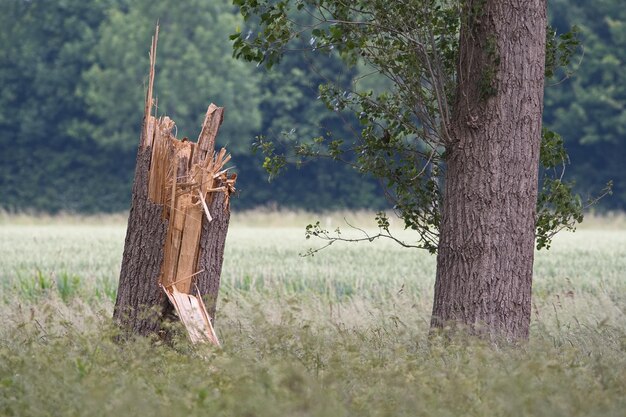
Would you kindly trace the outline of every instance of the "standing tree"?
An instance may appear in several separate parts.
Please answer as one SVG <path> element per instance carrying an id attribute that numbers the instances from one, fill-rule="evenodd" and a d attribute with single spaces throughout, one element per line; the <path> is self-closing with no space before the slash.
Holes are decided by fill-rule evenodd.
<path id="1" fill-rule="evenodd" d="M 542 130 L 543 93 L 545 73 L 551 74 L 557 64 L 566 64 L 575 44 L 551 34 L 546 43 L 546 0 L 513 1 L 479 0 L 458 1 L 436 0 L 406 0 L 390 2 L 379 0 L 287 0 L 279 1 L 235 0 L 247 24 L 258 26 L 258 36 L 252 37 L 243 32 L 233 35 L 235 56 L 272 66 L 284 54 L 310 44 L 308 53 L 339 53 L 349 65 L 359 63 L 390 80 L 391 87 L 376 96 L 370 91 L 346 90 L 330 84 L 320 86 L 320 97 L 333 112 L 353 113 L 363 126 L 356 142 L 348 143 L 339 138 L 316 138 L 312 142 L 296 144 L 296 151 L 303 157 L 327 156 L 341 161 L 353 152 L 358 170 L 381 178 L 398 214 L 420 237 L 414 245 L 438 253 L 432 327 L 460 326 L 491 337 L 515 340 L 529 337 L 533 257 L 536 237 L 538 248 L 548 245 L 553 233 L 582 219 L 580 200 L 572 195 L 570 185 L 562 183 L 556 169 L 568 159 L 557 134 Z M 386 215 L 376 217 L 383 237 L 392 237 Z M 339 241 L 317 225 L 308 227 L 308 234 Z M 310 25 L 298 24 L 297 13 L 305 13 L 313 19 Z M 273 154 L 267 160 L 281 167 L 285 157 Z M 273 151 L 272 143 L 259 144 L 267 151 Z"/>
<path id="2" fill-rule="evenodd" d="M 460 32 L 456 92 L 448 128 L 445 185 L 438 251 L 432 326 L 440 327 L 449 321 L 457 321 L 470 326 L 483 325 L 491 332 L 514 339 L 528 337 L 531 309 L 531 294 L 535 231 L 535 214 L 538 191 L 538 170 L 542 120 L 546 35 L 546 0 L 521 1 L 469 1 L 464 6 Z"/>

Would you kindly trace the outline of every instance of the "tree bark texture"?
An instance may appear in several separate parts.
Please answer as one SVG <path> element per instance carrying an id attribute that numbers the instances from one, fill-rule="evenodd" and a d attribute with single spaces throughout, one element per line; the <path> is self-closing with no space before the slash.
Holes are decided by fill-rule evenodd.
<path id="1" fill-rule="evenodd" d="M 450 324 L 465 326 L 475 332 L 509 340 L 528 338 L 531 309 L 532 274 L 534 253 L 536 205 L 538 188 L 538 168 L 542 121 L 545 53 L 546 1 L 542 0 L 475 0 L 466 2 L 461 29 L 457 92 L 451 124 L 452 140 L 447 149 L 443 211 L 439 245 L 432 323 L 432 328 L 440 328 Z"/>
<path id="2" fill-rule="evenodd" d="M 208 313 L 213 320 L 219 287 L 226 237 L 230 217 L 229 196 L 232 191 L 236 177 L 227 175 L 224 166 L 229 159 L 224 150 L 217 154 L 211 149 L 204 152 L 201 145 L 206 141 L 201 137 L 199 144 L 178 141 L 170 134 L 174 124 L 169 118 L 156 119 L 150 115 L 148 135 L 152 139 L 142 139 L 138 155 L 131 207 L 114 316 L 115 320 L 133 333 L 142 335 L 164 332 L 161 319 L 173 311 L 163 289 L 176 287 L 179 292 L 195 295 L 196 291 L 208 298 Z M 208 116 L 204 123 L 221 124 L 222 109 L 211 105 L 207 114 L 220 113 L 218 118 Z"/>
<path id="3" fill-rule="evenodd" d="M 163 252 L 168 223 L 162 220 L 163 206 L 152 202 L 148 198 L 148 178 L 151 156 L 151 148 L 143 149 L 139 147 L 135 175 L 132 191 L 132 200 L 127 229 L 116 302 L 113 316 L 115 321 L 123 325 L 125 329 L 135 334 L 145 335 L 158 332 L 161 328 L 160 317 L 165 312 L 169 303 L 159 285 L 159 277 L 163 260 Z"/>
<path id="4" fill-rule="evenodd" d="M 226 235 L 230 217 L 229 197 L 234 189 L 236 175 L 229 175 L 225 165 L 231 159 L 224 148 L 215 153 L 215 140 L 222 121 L 224 109 L 210 104 L 197 143 L 176 139 L 173 134 L 174 122 L 166 116 L 158 118 L 152 116 L 153 102 L 152 96 L 158 27 L 151 48 L 151 70 L 132 192 L 132 199 L 114 314 L 114 320 L 130 333 L 142 335 L 157 334 L 168 337 L 163 325 L 164 316 L 173 315 L 174 307 L 179 314 L 192 314 L 182 320 L 191 323 L 201 316 L 209 327 L 198 334 L 197 328 L 191 333 L 207 336 L 209 341 L 219 344 L 205 312 L 192 309 L 203 310 L 202 303 L 195 303 L 196 296 L 207 295 L 211 322 L 214 315 L 220 279 Z"/>
<path id="5" fill-rule="evenodd" d="M 210 206 L 210 213 L 221 213 L 221 215 L 215 218 L 210 222 L 203 222 L 200 240 L 200 249 L 198 263 L 198 268 L 205 271 L 205 279 L 200 280 L 196 283 L 201 294 L 206 294 L 205 299 L 208 312 L 213 322 L 215 321 L 216 306 L 220 283 L 221 272 L 223 263 L 225 242 L 229 225 L 230 211 L 228 206 L 229 202 L 227 198 L 222 192 L 215 195 Z"/>

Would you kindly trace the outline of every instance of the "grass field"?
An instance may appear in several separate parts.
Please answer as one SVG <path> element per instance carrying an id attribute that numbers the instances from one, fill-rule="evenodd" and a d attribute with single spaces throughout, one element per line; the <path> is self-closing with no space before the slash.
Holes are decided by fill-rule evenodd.
<path id="1" fill-rule="evenodd" d="M 531 340 L 516 348 L 497 348 L 467 337 L 448 340 L 427 337 L 434 278 L 434 257 L 419 251 L 403 249 L 388 242 L 353 245 L 336 245 L 311 258 L 297 256 L 319 242 L 304 240 L 304 225 L 318 219 L 332 227 L 340 223 L 341 215 L 309 216 L 303 213 L 244 214 L 234 216 L 228 238 L 216 327 L 223 349 L 189 346 L 182 331 L 173 346 L 142 339 L 118 345 L 111 341 L 117 329 L 110 323 L 125 232 L 124 216 L 96 218 L 38 218 L 0 215 L 0 416 L 180 416 L 184 415 L 255 416 L 622 416 L 626 414 L 626 231 L 623 219 L 595 220 L 578 232 L 559 235 L 550 250 L 536 254 Z M 351 217 L 362 223 L 369 216 L 359 213 Z"/>

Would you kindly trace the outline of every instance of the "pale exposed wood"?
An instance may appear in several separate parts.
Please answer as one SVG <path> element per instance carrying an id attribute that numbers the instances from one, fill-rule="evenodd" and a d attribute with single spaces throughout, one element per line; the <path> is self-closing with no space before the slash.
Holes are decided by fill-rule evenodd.
<path id="1" fill-rule="evenodd" d="M 185 217 L 186 208 L 189 204 L 189 195 L 183 195 L 176 200 L 174 209 L 170 213 L 168 233 L 165 248 L 165 255 L 163 263 L 161 283 L 166 286 L 175 281 L 176 279 L 182 239 L 185 222 Z"/>
<path id="2" fill-rule="evenodd" d="M 140 140 L 140 147 L 147 147 L 152 136 L 148 134 L 149 130 L 149 115 L 151 114 L 151 110 L 153 106 L 153 91 L 155 72 L 157 46 L 158 42 L 159 25 L 157 24 L 155 29 L 155 33 L 152 39 L 151 47 L 149 56 L 150 60 L 150 67 L 148 88 L 146 94 L 144 110 L 144 120 L 143 131 Z"/>
<path id="3" fill-rule="evenodd" d="M 135 333 L 143 334 L 168 332 L 160 324 L 161 319 L 175 308 L 194 342 L 202 340 L 218 344 L 211 322 L 214 312 L 222 264 L 225 239 L 229 221 L 229 198 L 234 189 L 236 175 L 229 176 L 225 165 L 231 160 L 225 149 L 215 152 L 215 140 L 222 122 L 224 109 L 213 104 L 209 105 L 203 124 L 198 143 L 180 141 L 172 134 L 175 124 L 168 116 L 156 117 L 151 114 L 154 103 L 153 94 L 158 26 L 150 50 L 150 70 L 133 192 L 133 196 L 114 318 Z M 201 298 L 190 294 L 195 284 L 200 292 L 209 296 L 210 316 Z"/>
<path id="4" fill-rule="evenodd" d="M 208 342 L 220 347 L 219 341 L 212 325 L 211 320 L 200 297 L 196 297 L 190 294 L 179 292 L 174 285 L 173 287 L 164 290 L 175 309 L 188 332 L 189 337 L 192 343 Z"/>
<path id="5" fill-rule="evenodd" d="M 198 194 L 200 199 L 207 218 L 210 223 L 212 221 L 212 217 L 208 208 L 206 201 L 202 192 L 199 192 Z"/>
<path id="6" fill-rule="evenodd" d="M 152 116 L 150 116 L 149 119 L 148 123 L 146 125 L 146 142 L 144 145 L 145 148 L 151 147 L 154 140 L 154 136 L 157 130 L 156 127 L 156 119 Z"/>
<path id="7" fill-rule="evenodd" d="M 152 140 L 150 146 L 152 146 L 152 154 L 149 184 L 149 197 L 154 203 L 163 204 L 163 189 L 160 185 L 163 181 L 166 174 L 168 161 L 169 162 L 168 141 L 162 140 L 161 135 L 161 129 L 156 127 L 156 119 L 150 115 L 150 119 L 154 122 L 149 124 L 152 126 Z"/>
<path id="8" fill-rule="evenodd" d="M 223 217 L 228 207 L 228 197 L 234 189 L 235 177 L 228 178 L 228 169 L 224 167 L 232 157 L 222 148 L 218 153 L 212 149 L 222 116 L 221 108 L 211 104 L 208 110 L 201 138 L 204 149 L 200 149 L 200 144 L 179 141 L 171 134 L 175 123 L 167 117 L 156 119 L 150 115 L 150 121 L 153 122 L 152 161 L 149 172 L 149 200 L 169 208 L 163 212 L 163 218 L 168 224 L 159 283 L 165 290 L 170 301 L 177 300 L 178 304 L 173 304 L 179 314 L 187 315 L 183 322 L 190 325 L 207 312 L 197 311 L 193 314 L 192 309 L 200 309 L 200 303 L 193 301 L 183 303 L 183 298 L 172 298 L 172 291 L 182 294 L 190 294 L 194 281 L 209 273 L 214 280 L 216 268 L 221 270 L 221 252 L 218 258 L 220 262 L 219 268 L 213 267 L 206 270 L 199 265 L 202 245 L 200 240 L 203 235 L 203 223 L 212 221 L 213 217 L 209 209 L 215 193 L 220 193 L 227 197 L 222 199 L 223 209 L 216 214 Z M 219 235 L 217 249 L 223 251 L 224 239 Z M 188 329 L 192 340 L 200 340 L 197 336 L 197 331 Z M 213 296 L 211 305 L 214 309 L 214 301 Z"/>
<path id="9" fill-rule="evenodd" d="M 180 291 L 184 293 L 190 293 L 192 277 L 196 271 L 196 267 L 199 245 L 199 241 L 202 228 L 202 217 L 203 211 L 200 205 L 194 204 L 186 207 L 184 230 L 182 237 L 178 262 L 178 266 L 176 272 L 175 287 Z"/>
<path id="10" fill-rule="evenodd" d="M 170 283 L 168 287 L 173 287 L 180 282 L 191 279 L 192 278 L 204 272 L 204 270 L 201 270 L 195 273 L 190 276 L 184 277 L 179 281 L 175 281 L 171 283 Z"/>
<path id="11" fill-rule="evenodd" d="M 198 145 L 200 152 L 197 153 L 196 162 L 201 162 L 208 158 L 212 157 L 215 147 L 215 141 L 219 128 L 223 122 L 224 108 L 218 107 L 212 103 L 208 108 L 198 140 Z"/>

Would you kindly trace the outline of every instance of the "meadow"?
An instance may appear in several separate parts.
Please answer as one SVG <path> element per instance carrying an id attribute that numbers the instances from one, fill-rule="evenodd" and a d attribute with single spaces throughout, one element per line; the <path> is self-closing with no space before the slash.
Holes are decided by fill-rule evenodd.
<path id="1" fill-rule="evenodd" d="M 318 219 L 330 228 L 341 224 L 343 215 L 359 225 L 368 222 L 368 213 L 336 213 L 318 216 L 301 213 L 235 213 L 229 232 L 215 329 L 224 347 L 190 346 L 182 329 L 171 344 L 140 338 L 120 344 L 113 341 L 118 331 L 111 321 L 125 232 L 125 217 L 43 217 L 0 215 L 0 416 L 196 416 L 622 416 L 626 415 L 626 227 L 624 219 L 592 219 L 576 233 L 561 233 L 550 248 L 536 253 L 533 312 L 530 341 L 515 347 L 496 346 L 468 337 L 428 337 L 436 258 L 423 251 L 404 249 L 388 241 L 351 245 L 338 243 L 311 258 L 298 255 L 324 243 L 304 239 L 304 226 Z M 411 233 L 397 231 L 408 240 Z"/>

